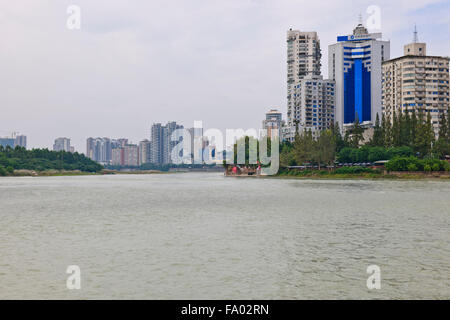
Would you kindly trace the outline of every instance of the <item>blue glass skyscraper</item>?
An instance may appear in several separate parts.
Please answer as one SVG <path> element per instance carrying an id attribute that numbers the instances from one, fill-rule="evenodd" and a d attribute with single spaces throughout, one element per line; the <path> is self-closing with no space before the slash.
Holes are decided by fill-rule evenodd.
<path id="1" fill-rule="evenodd" d="M 381 117 L 381 106 L 382 90 L 381 86 L 382 76 L 382 61 L 389 59 L 390 49 L 390 45 L 389 41 L 377 40 L 381 37 L 381 33 L 368 33 L 367 29 L 360 23 L 354 30 L 352 35 L 337 37 L 337 43 L 329 46 L 329 77 L 336 82 L 336 102 L 335 121 L 339 123 L 341 130 L 343 125 L 354 123 L 357 116 L 361 123 L 372 125 L 375 121 L 377 112 Z"/>

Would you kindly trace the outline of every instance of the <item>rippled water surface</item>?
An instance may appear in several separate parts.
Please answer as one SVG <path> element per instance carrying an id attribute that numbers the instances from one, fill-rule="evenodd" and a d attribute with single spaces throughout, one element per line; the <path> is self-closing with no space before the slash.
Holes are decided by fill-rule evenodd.
<path id="1" fill-rule="evenodd" d="M 19 178 L 0 178 L 0 298 L 103 299 L 307 299 L 435 298 L 450 299 L 450 181 L 324 181 L 245 178 L 225 178 L 219 173 L 184 173 L 180 174 Z M 381 268 L 381 290 L 368 290 L 366 268 L 374 263 Z M 81 290 L 67 290 L 67 265 L 78 265 L 81 269 Z"/>

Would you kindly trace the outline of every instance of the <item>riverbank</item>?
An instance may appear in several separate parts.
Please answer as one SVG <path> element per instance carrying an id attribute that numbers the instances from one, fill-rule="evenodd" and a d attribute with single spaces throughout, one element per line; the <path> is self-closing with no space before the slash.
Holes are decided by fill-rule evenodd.
<path id="1" fill-rule="evenodd" d="M 375 179 L 380 179 L 390 180 L 394 179 L 413 180 L 445 180 L 450 181 L 450 172 L 446 171 L 438 172 L 375 172 L 349 173 L 337 173 L 325 171 L 320 171 L 304 172 L 301 171 L 297 172 L 283 172 L 273 176 L 267 176 L 272 178 L 289 179 L 320 179 L 327 180 L 364 179 L 370 180 Z"/>
<path id="2" fill-rule="evenodd" d="M 27 170 L 21 169 L 23 170 L 15 170 L 11 173 L 7 173 L 4 177 L 44 177 L 67 176 L 82 176 L 105 175 L 128 174 L 164 174 L 170 172 L 165 172 L 154 170 L 145 170 L 129 171 L 109 170 L 105 169 L 101 171 L 97 172 L 88 172 L 77 170 L 47 170 L 43 171 Z"/>

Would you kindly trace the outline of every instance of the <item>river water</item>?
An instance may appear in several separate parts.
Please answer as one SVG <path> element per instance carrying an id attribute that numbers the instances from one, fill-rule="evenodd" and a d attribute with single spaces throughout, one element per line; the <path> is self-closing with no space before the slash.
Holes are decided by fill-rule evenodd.
<path id="1" fill-rule="evenodd" d="M 53 299 L 371 299 L 375 298 L 414 299 L 450 299 L 450 183 L 445 181 L 294 180 L 287 179 L 227 178 L 220 173 L 176 173 L 178 174 L 0 178 L 0 299 Z M 68 265 L 78 265 L 81 271 L 81 290 L 68 290 L 66 284 Z M 366 268 L 376 264 L 380 269 L 381 289 L 368 290 Z"/>

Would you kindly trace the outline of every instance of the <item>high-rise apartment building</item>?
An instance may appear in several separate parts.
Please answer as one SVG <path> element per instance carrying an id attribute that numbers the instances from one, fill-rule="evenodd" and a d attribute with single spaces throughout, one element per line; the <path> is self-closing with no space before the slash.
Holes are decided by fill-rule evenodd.
<path id="1" fill-rule="evenodd" d="M 71 151 L 70 140 L 70 139 L 63 137 L 62 137 L 55 139 L 55 141 L 53 147 L 53 151 L 64 151 L 69 152 Z"/>
<path id="2" fill-rule="evenodd" d="M 179 125 L 175 122 L 168 122 L 166 126 L 162 126 L 159 122 L 152 125 L 151 132 L 151 153 L 150 162 L 157 164 L 165 164 L 172 163 L 171 157 L 171 153 L 172 149 L 177 143 L 177 141 L 171 141 L 171 137 L 173 132 L 178 129 L 182 129 L 184 126 Z"/>
<path id="3" fill-rule="evenodd" d="M 337 43 L 329 46 L 329 78 L 335 81 L 335 98 L 336 102 L 335 111 L 335 121 L 338 122 L 341 129 L 347 124 L 354 123 L 357 115 L 360 122 L 370 127 L 374 124 L 377 114 L 381 115 L 381 103 L 382 62 L 388 60 L 390 55 L 390 41 L 378 40 L 382 37 L 381 33 L 369 33 L 361 22 L 353 31 L 352 35 L 337 37 Z"/>
<path id="4" fill-rule="evenodd" d="M 103 138 L 87 138 L 87 145 L 86 156 L 93 160 L 103 164 L 108 164 L 111 160 L 112 154 L 111 156 L 112 148 L 111 143 L 111 139 L 105 137 Z"/>
<path id="5" fill-rule="evenodd" d="M 427 56 L 426 47 L 426 43 L 418 43 L 417 31 L 415 31 L 413 42 L 404 46 L 404 56 L 383 62 L 383 66 L 382 105 L 384 116 L 392 121 L 394 112 L 398 115 L 401 113 L 412 112 L 424 112 L 424 114 L 430 113 L 435 134 L 438 135 L 441 116 L 447 113 L 450 106 L 449 99 L 449 57 Z"/>
<path id="6" fill-rule="evenodd" d="M 139 143 L 139 165 L 144 164 L 150 162 L 151 148 L 151 143 L 149 140 L 145 139 Z"/>
<path id="7" fill-rule="evenodd" d="M 162 123 L 156 123 L 152 125 L 151 130 L 151 151 L 150 162 L 156 164 L 162 164 L 163 162 L 163 157 L 164 135 L 164 127 L 160 124 Z"/>
<path id="8" fill-rule="evenodd" d="M 112 163 L 112 157 L 113 157 L 112 153 L 114 149 L 122 148 L 128 144 L 128 139 L 112 139 L 105 137 L 101 138 L 88 138 L 86 145 L 86 156 L 95 161 L 105 165 Z"/>
<path id="9" fill-rule="evenodd" d="M 122 147 L 123 151 L 123 160 L 124 166 L 134 167 L 139 165 L 139 149 L 137 145 L 131 144 L 129 144 Z"/>
<path id="10" fill-rule="evenodd" d="M 303 32 L 290 29 L 287 33 L 287 123 L 290 128 L 296 125 L 296 121 L 300 120 L 300 110 L 298 106 L 295 106 L 295 87 L 299 81 L 303 79 L 307 76 L 320 76 L 321 72 L 321 56 L 320 41 L 317 32 Z"/>
<path id="11" fill-rule="evenodd" d="M 334 110 L 335 106 L 334 95 L 334 82 L 330 80 L 324 80 L 321 75 L 321 56 L 320 41 L 316 32 L 302 32 L 293 30 L 288 30 L 287 36 L 287 125 L 282 127 L 281 133 L 283 140 L 294 141 L 296 133 L 304 130 L 319 131 L 327 129 L 331 126 L 334 121 Z"/>
<path id="12" fill-rule="evenodd" d="M 193 127 L 186 130 L 189 132 L 191 141 L 191 163 L 199 164 L 203 163 L 203 152 L 205 144 L 205 140 L 203 136 L 203 128 L 201 127 Z"/>
<path id="13" fill-rule="evenodd" d="M 115 166 L 123 166 L 125 165 L 125 161 L 124 148 L 122 147 L 118 147 L 120 148 L 116 148 L 112 149 L 112 155 L 111 164 Z"/>
<path id="14" fill-rule="evenodd" d="M 16 135 L 14 144 L 15 146 L 19 146 L 25 148 L 27 147 L 27 137 L 24 135 Z"/>
<path id="15" fill-rule="evenodd" d="M 163 155 L 162 160 L 164 164 L 174 163 L 173 162 L 171 158 L 171 154 L 173 147 L 179 142 L 177 141 L 172 141 L 172 135 L 176 129 L 183 129 L 183 126 L 178 124 L 175 122 L 168 122 L 164 128 L 163 135 Z"/>
<path id="16" fill-rule="evenodd" d="M 294 104 L 299 111 L 297 122 L 299 131 L 300 130 L 322 131 L 330 128 L 334 122 L 335 100 L 335 84 L 333 80 L 323 80 L 322 76 L 307 76 L 296 84 L 293 90 L 294 94 Z"/>

